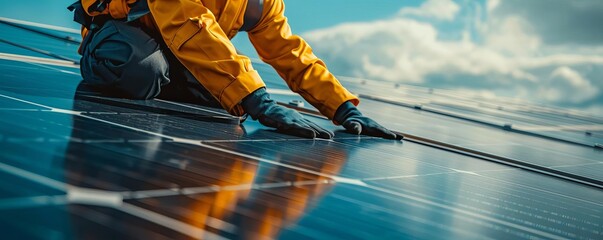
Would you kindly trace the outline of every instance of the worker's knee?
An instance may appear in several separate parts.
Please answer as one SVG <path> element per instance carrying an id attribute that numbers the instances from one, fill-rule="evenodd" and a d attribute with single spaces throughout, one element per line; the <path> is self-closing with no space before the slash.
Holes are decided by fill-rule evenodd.
<path id="1" fill-rule="evenodd" d="M 108 21 L 105 25 L 91 36 L 87 36 L 83 48 L 81 65 L 82 75 L 85 81 L 91 84 L 114 90 L 116 95 L 136 99 L 150 99 L 156 97 L 160 92 L 161 86 L 169 83 L 168 72 L 168 64 L 162 52 L 159 44 L 152 38 L 138 28 L 119 21 Z"/>

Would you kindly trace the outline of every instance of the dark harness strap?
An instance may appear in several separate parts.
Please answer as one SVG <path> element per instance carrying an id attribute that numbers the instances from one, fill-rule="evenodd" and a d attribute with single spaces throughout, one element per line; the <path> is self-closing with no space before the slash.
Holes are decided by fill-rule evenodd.
<path id="1" fill-rule="evenodd" d="M 87 28 L 91 30 L 95 30 L 101 27 L 104 23 L 112 18 L 108 15 L 101 15 L 94 17 L 89 16 L 85 11 L 80 1 L 78 0 L 67 8 L 69 10 L 74 12 L 74 21 L 79 23 Z M 130 10 L 126 18 L 120 20 L 127 22 L 134 21 L 150 12 L 149 9 L 148 4 L 146 0 L 138 0 L 130 5 Z M 91 6 L 92 10 L 96 11 L 101 12 L 107 7 L 111 0 L 98 0 L 97 3 Z"/>
<path id="2" fill-rule="evenodd" d="M 262 16 L 264 0 L 248 0 L 244 18 L 244 23 L 240 30 L 241 31 L 248 31 L 254 28 L 260 21 Z"/>
<path id="3" fill-rule="evenodd" d="M 127 22 L 130 22 L 138 19 L 149 13 L 150 11 L 147 0 L 139 0 L 131 5 L 131 8 L 127 16 Z"/>

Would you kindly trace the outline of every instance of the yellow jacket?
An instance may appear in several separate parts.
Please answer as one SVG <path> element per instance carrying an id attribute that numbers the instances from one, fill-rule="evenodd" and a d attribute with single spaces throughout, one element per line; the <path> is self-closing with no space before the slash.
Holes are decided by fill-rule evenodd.
<path id="1" fill-rule="evenodd" d="M 214 97 L 221 103 L 222 107 L 234 115 L 242 115 L 244 111 L 239 104 L 244 97 L 265 85 L 258 73 L 254 70 L 248 57 L 238 54 L 230 41 L 243 25 L 247 0 L 147 0 L 152 17 L 146 16 L 140 20 L 154 30 L 159 32 L 169 48 L 179 60 Z M 248 31 L 249 38 L 263 61 L 271 65 L 287 83 L 290 89 L 300 95 L 319 110 L 322 114 L 332 119 L 338 107 L 347 100 L 357 105 L 360 100 L 344 88 L 340 83 L 328 70 L 323 62 L 314 55 L 309 45 L 299 36 L 293 35 L 285 17 L 283 0 L 265 0 L 261 19 L 258 24 Z M 117 19 L 125 17 L 130 9 L 128 5 L 138 0 L 113 0 L 103 12 L 88 12 L 92 16 L 103 14 L 108 14 Z M 86 12 L 92 4 L 98 4 L 98 0 L 81 0 Z"/>

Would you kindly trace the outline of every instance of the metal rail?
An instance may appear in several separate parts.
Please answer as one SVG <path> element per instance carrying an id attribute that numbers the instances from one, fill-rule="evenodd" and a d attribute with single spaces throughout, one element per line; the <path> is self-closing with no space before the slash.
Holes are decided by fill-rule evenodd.
<path id="1" fill-rule="evenodd" d="M 429 109 L 421 106 L 417 106 L 413 105 L 390 100 L 373 96 L 361 94 L 358 94 L 359 97 L 371 100 L 403 107 L 411 108 L 423 111 L 445 116 L 463 120 L 479 124 L 486 126 L 504 130 L 507 131 L 536 137 L 565 143 L 591 148 L 601 148 L 601 144 L 594 144 L 592 145 L 551 136 L 513 128 L 512 125 L 501 125 L 485 121 L 446 112 L 433 109 Z"/>
<path id="2" fill-rule="evenodd" d="M 410 134 L 397 131 L 392 131 L 396 133 L 404 136 L 404 140 L 415 143 L 455 153 L 480 159 L 501 164 L 553 177 L 596 188 L 603 189 L 603 181 L 547 167 L 512 158 L 497 155 L 464 147 L 446 143 L 432 139 Z M 325 119 L 327 119 L 317 111 L 305 108 L 294 106 L 286 103 L 278 102 L 281 105 L 300 111 L 301 113 Z"/>
<path id="3" fill-rule="evenodd" d="M 601 189 L 603 189 L 603 181 L 575 174 L 527 162 L 512 158 L 496 155 L 485 152 L 450 144 L 432 139 L 422 137 L 405 133 L 401 133 L 394 131 L 405 136 L 405 140 L 423 145 L 432 147 L 459 154 L 493 162 L 510 166 L 558 178 Z"/>
<path id="4" fill-rule="evenodd" d="M 33 27 L 32 27 L 34 23 L 30 23 L 31 26 L 25 25 L 25 24 L 30 22 L 20 21 L 4 18 L 0 18 L 0 23 L 1 23 L 18 28 L 28 31 L 43 35 L 48 37 L 60 40 L 79 45 L 81 42 L 72 37 L 68 36 L 63 36 L 46 32 L 38 30 Z M 51 27 L 50 26 L 51 25 L 41 25 L 37 27 L 42 27 L 49 26 L 47 28 Z"/>
<path id="5" fill-rule="evenodd" d="M 18 47 L 24 49 L 28 50 L 45 55 L 58 59 L 68 61 L 73 63 L 79 65 L 79 61 L 66 57 L 44 50 L 24 45 L 14 42 L 0 38 L 0 42 L 1 42 Z"/>

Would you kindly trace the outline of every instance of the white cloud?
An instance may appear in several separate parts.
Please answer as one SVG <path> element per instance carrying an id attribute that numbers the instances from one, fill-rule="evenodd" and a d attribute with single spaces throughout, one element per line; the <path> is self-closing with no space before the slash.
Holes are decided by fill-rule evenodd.
<path id="1" fill-rule="evenodd" d="M 546 81 L 541 84 L 537 94 L 541 96 L 539 97 L 550 102 L 563 102 L 568 101 L 574 103 L 581 103 L 594 98 L 599 92 L 597 88 L 591 84 L 591 82 L 581 76 L 581 74 L 565 65 L 554 70 Z"/>
<path id="2" fill-rule="evenodd" d="M 420 84 L 430 87 L 444 86 L 448 88 L 462 89 L 466 92 L 472 89 L 477 93 L 497 93 L 567 106 L 580 106 L 591 109 L 599 109 L 603 95 L 599 89 L 603 89 L 603 81 L 594 81 L 603 75 L 603 44 L 596 46 L 588 45 L 549 45 L 534 29 L 534 25 L 522 14 L 514 14 L 506 8 L 510 6 L 502 1 L 490 0 L 475 11 L 474 22 L 465 23 L 471 26 L 459 30 L 463 37 L 457 40 L 443 40 L 440 36 L 440 30 L 428 19 L 409 17 L 413 16 L 431 16 L 432 20 L 451 19 L 461 10 L 448 11 L 451 15 L 435 15 L 434 7 L 428 7 L 430 2 L 435 6 L 437 1 L 429 1 L 417 8 L 403 8 L 398 12 L 402 13 L 394 18 L 368 22 L 350 23 L 313 31 L 303 34 L 312 45 L 316 53 L 325 60 L 332 71 L 338 74 L 362 78 Z M 481 17 L 481 10 L 488 11 L 488 16 Z M 477 36 L 472 37 L 470 33 L 472 27 Z M 465 7 L 474 5 L 465 3 Z"/>
<path id="3" fill-rule="evenodd" d="M 399 81 L 417 83 L 423 82 L 429 74 L 441 74 L 452 75 L 456 74 L 479 75 L 487 75 L 492 74 L 509 77 L 519 80 L 535 81 L 536 77 L 517 67 L 517 62 L 492 49 L 481 47 L 470 41 L 444 41 L 438 40 L 438 31 L 430 24 L 410 19 L 399 18 L 385 21 L 347 24 L 312 32 L 305 34 L 305 38 L 312 42 L 318 42 L 322 44 L 314 44 L 315 51 L 319 53 L 330 63 L 336 63 L 333 67 L 340 72 L 346 71 L 355 77 L 364 77 L 392 81 Z M 337 69 L 337 63 L 345 63 L 345 69 Z M 354 66 L 357 68 L 350 72 L 346 66 Z"/>
<path id="4" fill-rule="evenodd" d="M 593 51 L 592 55 L 585 55 L 570 53 L 564 53 L 541 56 L 520 57 L 516 57 L 514 61 L 520 66 L 525 69 L 542 68 L 550 66 L 567 66 L 590 65 L 598 65 L 603 66 L 603 56 Z"/>
<path id="5" fill-rule="evenodd" d="M 495 10 L 495 8 L 497 8 L 500 4 L 500 0 L 487 0 L 486 6 L 487 10 L 489 13 Z"/>
<path id="6" fill-rule="evenodd" d="M 454 19 L 460 9 L 459 5 L 451 0 L 428 0 L 417 8 L 402 8 L 399 12 L 399 16 L 414 16 L 427 17 L 434 18 L 440 20 L 446 20 L 450 21 Z"/>
<path id="7" fill-rule="evenodd" d="M 516 16 L 529 23 L 532 33 L 539 36 L 543 43 L 550 45 L 562 45 L 566 44 L 585 45 L 595 46 L 603 44 L 603 33 L 600 26 L 603 21 L 603 1 L 599 0 L 532 0 L 528 1 L 524 0 L 515 0 L 493 1 L 490 0 L 487 5 L 491 9 L 488 20 L 503 19 L 510 16 Z"/>
<path id="8" fill-rule="evenodd" d="M 532 54 L 540 49 L 541 43 L 540 38 L 532 33 L 533 32 L 529 24 L 525 20 L 518 16 L 507 16 L 502 19 L 496 19 L 488 21 L 487 26 L 487 32 L 484 33 L 487 46 L 496 50 L 513 55 L 525 55 Z"/>

